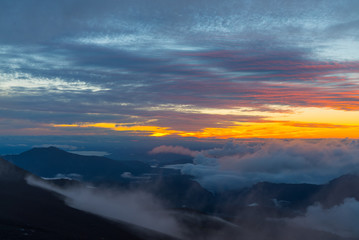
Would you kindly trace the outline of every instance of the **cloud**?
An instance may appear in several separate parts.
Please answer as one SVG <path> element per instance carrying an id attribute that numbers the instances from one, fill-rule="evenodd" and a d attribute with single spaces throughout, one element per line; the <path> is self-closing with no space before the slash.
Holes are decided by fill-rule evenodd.
<path id="1" fill-rule="evenodd" d="M 37 96 L 41 95 L 45 92 L 52 94 L 54 93 L 66 91 L 74 93 L 79 92 L 93 92 L 109 90 L 110 89 L 103 89 L 97 86 L 91 86 L 91 84 L 81 81 L 71 80 L 73 81 L 65 81 L 61 79 L 57 78 L 52 79 L 44 78 L 36 78 L 29 74 L 23 74 L 19 73 L 13 74 L 5 74 L 0 72 L 0 76 L 2 80 L 2 83 L 0 87 L 0 92 L 4 95 L 8 95 L 12 96 L 17 95 L 33 95 Z"/>
<path id="2" fill-rule="evenodd" d="M 66 204 L 74 208 L 91 213 L 116 221 L 122 221 L 160 232 L 176 237 L 180 237 L 181 235 L 180 227 L 174 217 L 162 206 L 160 202 L 149 193 L 138 191 L 132 191 L 124 192 L 117 190 L 90 188 L 83 186 L 79 187 L 59 188 L 43 181 L 40 181 L 32 177 L 27 177 L 26 180 L 28 184 L 58 193 L 65 197 Z"/>
<path id="3" fill-rule="evenodd" d="M 318 204 L 308 207 L 308 208 L 304 216 L 298 217 L 292 219 L 286 220 L 290 223 L 297 224 L 297 225 L 318 230 L 330 232 L 344 237 L 355 238 L 355 239 L 359 238 L 359 230 L 357 226 L 359 219 L 359 202 L 353 198 L 346 198 L 342 204 L 333 207 L 328 209 L 323 208 L 320 204 Z"/>
<path id="4" fill-rule="evenodd" d="M 341 175 L 349 173 L 359 173 L 359 161 L 357 157 L 359 154 L 359 141 L 348 139 L 323 139 L 321 140 L 268 140 L 249 142 L 240 142 L 236 143 L 230 142 L 221 147 L 202 151 L 194 157 L 194 164 L 175 165 L 171 167 L 181 170 L 183 174 L 188 174 L 196 177 L 197 181 L 203 186 L 210 190 L 215 191 L 223 189 L 236 189 L 244 187 L 260 181 L 265 181 L 287 183 L 306 183 L 321 184 Z"/>
<path id="5" fill-rule="evenodd" d="M 106 156 L 112 154 L 104 151 L 69 151 L 72 153 L 85 156 Z"/>
<path id="6" fill-rule="evenodd" d="M 199 152 L 191 150 L 187 148 L 185 148 L 181 146 L 169 146 L 163 145 L 158 147 L 157 147 L 153 149 L 148 153 L 151 154 L 167 153 L 171 153 L 183 155 L 192 156 L 192 157 L 196 156 Z"/>
<path id="7" fill-rule="evenodd" d="M 41 177 L 42 179 L 47 180 L 56 180 L 61 179 L 72 180 L 76 180 L 81 181 L 83 178 L 83 176 L 79 174 L 75 173 L 72 173 L 66 174 L 59 173 L 57 174 L 53 177 Z"/>

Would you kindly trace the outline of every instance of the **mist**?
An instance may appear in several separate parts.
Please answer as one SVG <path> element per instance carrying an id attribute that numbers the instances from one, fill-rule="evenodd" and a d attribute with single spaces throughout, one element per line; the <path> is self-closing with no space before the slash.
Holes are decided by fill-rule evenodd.
<path id="1" fill-rule="evenodd" d="M 66 188 L 61 188 L 41 180 L 36 179 L 29 175 L 26 180 L 29 185 L 42 188 L 59 194 L 65 197 L 65 202 L 68 206 L 100 216 L 109 219 L 116 221 L 121 221 L 136 225 L 159 232 L 175 237 L 181 237 L 181 233 L 180 228 L 176 220 L 166 209 L 161 203 L 160 201 L 150 194 L 142 191 L 123 191 L 111 189 L 94 188 L 83 186 L 70 187 Z"/>
<path id="2" fill-rule="evenodd" d="M 343 237 L 359 238 L 359 230 L 358 226 L 359 218 L 359 203 L 356 199 L 352 198 L 346 198 L 342 204 L 334 206 L 331 208 L 325 209 L 320 204 L 316 204 L 312 206 L 308 207 L 306 214 L 303 216 L 297 217 L 287 221 L 304 227 L 315 229 L 337 234 Z"/>

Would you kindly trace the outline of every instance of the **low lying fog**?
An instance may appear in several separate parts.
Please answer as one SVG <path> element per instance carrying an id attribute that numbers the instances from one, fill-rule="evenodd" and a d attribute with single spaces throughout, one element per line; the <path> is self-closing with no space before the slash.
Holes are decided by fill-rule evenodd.
<path id="1" fill-rule="evenodd" d="M 74 208 L 88 212 L 113 220 L 117 220 L 126 222 L 176 237 L 180 237 L 180 229 L 174 217 L 170 215 L 158 200 L 148 193 L 137 191 L 124 191 L 105 189 L 101 189 L 85 187 L 71 187 L 64 189 L 34 178 L 30 176 L 26 178 L 28 184 L 58 193 L 65 197 L 66 204 Z"/>

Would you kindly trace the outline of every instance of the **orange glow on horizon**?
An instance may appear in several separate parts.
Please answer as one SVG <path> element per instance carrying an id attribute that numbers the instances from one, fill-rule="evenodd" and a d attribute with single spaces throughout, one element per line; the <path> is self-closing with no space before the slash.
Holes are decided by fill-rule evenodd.
<path id="1" fill-rule="evenodd" d="M 106 122 L 94 123 L 58 124 L 49 124 L 56 129 L 63 128 L 87 128 L 104 129 L 121 132 L 125 132 L 132 135 L 159 137 L 170 136 L 223 139 L 232 138 L 347 138 L 359 138 L 359 111 L 348 111 L 323 108 L 292 108 L 292 112 L 264 112 L 261 116 L 259 112 L 252 112 L 253 116 L 263 117 L 264 121 L 240 122 L 228 121 L 227 125 L 223 125 L 220 127 L 206 127 L 196 130 L 179 130 L 174 126 L 166 126 L 146 125 L 157 121 L 155 120 L 145 122 L 129 123 L 110 123 Z M 205 110 L 206 114 L 221 115 L 226 115 L 228 111 L 212 109 L 210 110 Z M 245 112 L 247 115 L 251 112 Z"/>
<path id="2" fill-rule="evenodd" d="M 139 125 L 131 126 L 125 126 L 124 124 L 112 123 L 81 123 L 77 124 L 51 124 L 52 127 L 61 128 L 100 128 L 109 129 L 115 131 L 126 132 L 139 133 L 139 135 L 141 135 L 159 137 L 170 135 L 176 135 L 182 132 L 180 131 L 172 130 L 166 127 L 152 126 L 143 126 Z"/>
<path id="3" fill-rule="evenodd" d="M 205 128 L 200 131 L 180 134 L 179 135 L 184 137 L 211 138 L 225 139 L 232 138 L 347 138 L 359 138 L 359 126 L 339 126 L 335 127 L 311 126 L 311 123 L 295 123 L 294 125 L 286 123 L 250 123 L 242 126 L 233 126 L 225 128 Z"/>
<path id="4" fill-rule="evenodd" d="M 337 125 L 297 122 L 265 122 L 263 123 L 246 123 L 242 125 L 237 125 L 220 128 L 204 128 L 197 131 L 179 131 L 164 127 L 152 126 L 133 126 L 129 127 L 119 126 L 115 123 L 74 124 L 70 125 L 52 125 L 53 127 L 60 128 L 67 127 L 78 128 L 102 128 L 122 132 L 127 132 L 133 135 L 159 137 L 170 136 L 168 135 L 185 137 L 208 138 L 224 139 L 233 138 L 347 138 L 355 138 L 359 137 L 359 126 L 343 125 Z"/>

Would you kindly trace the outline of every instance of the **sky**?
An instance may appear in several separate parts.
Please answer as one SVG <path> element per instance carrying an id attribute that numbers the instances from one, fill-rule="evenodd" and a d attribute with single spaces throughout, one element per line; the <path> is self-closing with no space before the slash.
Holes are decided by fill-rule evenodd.
<path id="1" fill-rule="evenodd" d="M 359 138 L 359 1 L 353 0 L 302 0 L 298 1 L 274 0 L 200 0 L 196 1 L 152 0 L 52 0 L 0 0 L 0 136 L 95 136 L 148 137 L 207 140 L 211 139 L 262 138 Z"/>

